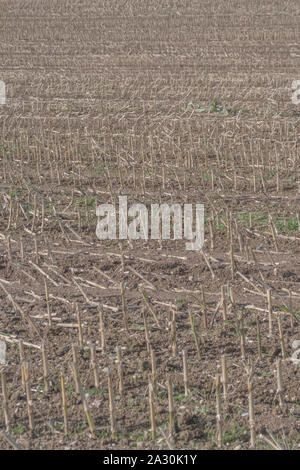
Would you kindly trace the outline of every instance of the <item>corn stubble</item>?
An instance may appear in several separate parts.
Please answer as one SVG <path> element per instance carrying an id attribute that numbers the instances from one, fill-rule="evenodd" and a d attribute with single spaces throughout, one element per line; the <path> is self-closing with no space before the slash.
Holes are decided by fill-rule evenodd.
<path id="1" fill-rule="evenodd" d="M 32 448 L 65 448 L 75 441 L 80 448 L 112 448 L 112 443 L 128 448 L 171 449 L 298 448 L 297 419 L 299 368 L 290 361 L 292 341 L 300 339 L 299 244 L 300 239 L 299 206 L 299 113 L 287 97 L 287 84 L 298 71 L 293 56 L 282 57 L 282 45 L 297 41 L 297 15 L 286 15 L 279 0 L 267 6 L 267 15 L 253 17 L 245 0 L 233 11 L 224 0 L 220 5 L 221 16 L 209 2 L 177 2 L 165 8 L 165 2 L 99 1 L 57 2 L 55 19 L 49 2 L 39 2 L 36 11 L 18 0 L 14 2 L 20 14 L 13 16 L 6 1 L 2 8 L 6 23 L 0 33 L 3 62 L 1 77 L 9 86 L 6 106 L 0 105 L 0 341 L 6 343 L 6 359 L 0 362 L 2 412 L 1 417 L 0 448 L 22 448 L 22 435 L 29 437 Z M 99 203 L 118 204 L 119 195 L 127 195 L 130 203 L 205 203 L 205 243 L 198 253 L 185 250 L 185 240 L 144 239 L 98 240 L 95 234 L 97 220 L 95 209 Z M 264 2 L 254 1 L 253 9 L 262 10 Z M 33 29 L 31 16 L 39 19 Z"/>

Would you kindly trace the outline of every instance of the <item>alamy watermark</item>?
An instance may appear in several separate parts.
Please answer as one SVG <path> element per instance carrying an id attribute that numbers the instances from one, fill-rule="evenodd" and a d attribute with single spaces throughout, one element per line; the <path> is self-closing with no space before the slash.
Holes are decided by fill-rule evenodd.
<path id="1" fill-rule="evenodd" d="M 6 89 L 5 84 L 4 82 L 0 80 L 0 105 L 4 105 L 6 102 Z"/>
<path id="2" fill-rule="evenodd" d="M 292 83 L 292 92 L 293 90 L 292 97 L 292 103 L 296 105 L 299 105 L 300 103 L 300 80 L 294 80 Z"/>
<path id="3" fill-rule="evenodd" d="M 300 104 L 300 80 L 294 80 L 292 83 L 292 102 L 295 106 Z M 291 44 L 289 44 L 289 49 L 290 55 L 293 59 L 298 58 L 300 58 L 300 45 L 295 43 Z"/>
<path id="4" fill-rule="evenodd" d="M 97 224 L 96 233 L 97 237 L 102 240 L 109 239 L 117 239 L 122 240 L 130 238 L 132 240 L 146 240 L 150 239 L 155 240 L 172 240 L 186 239 L 186 250 L 201 250 L 204 243 L 204 204 L 168 204 L 164 203 L 160 204 L 151 204 L 151 208 L 150 213 L 144 204 L 140 203 L 136 203 L 128 207 L 127 196 L 119 196 L 119 209 L 117 212 L 114 204 L 100 204 L 95 211 L 99 219 Z"/>
<path id="5" fill-rule="evenodd" d="M 6 365 L 6 343 L 4 341 L 0 341 L 0 365 Z"/>

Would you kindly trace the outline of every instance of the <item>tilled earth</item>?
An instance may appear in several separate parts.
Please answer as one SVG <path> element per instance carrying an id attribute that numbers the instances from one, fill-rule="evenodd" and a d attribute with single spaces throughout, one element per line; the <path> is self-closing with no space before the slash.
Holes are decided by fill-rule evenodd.
<path id="1" fill-rule="evenodd" d="M 6 83 L 7 105 L 0 105 L 0 314 L 0 340 L 7 344 L 5 372 L 10 420 L 8 433 L 19 447 L 34 449 L 168 449 L 168 375 L 172 379 L 176 417 L 175 435 L 170 442 L 174 449 L 217 449 L 215 376 L 221 373 L 221 355 L 226 354 L 228 373 L 228 399 L 224 401 L 221 389 L 224 449 L 248 449 L 250 445 L 248 391 L 246 367 L 251 364 L 257 448 L 271 448 L 259 436 L 274 437 L 281 448 L 300 449 L 300 424 L 299 367 L 291 361 L 292 342 L 300 339 L 299 108 L 291 102 L 291 82 L 299 77 L 298 2 L 257 2 L 208 2 L 204 1 L 146 2 L 97 1 L 71 2 L 66 0 L 46 2 L 3 2 L 0 23 L 1 64 L 0 79 Z M 96 206 L 101 203 L 116 203 L 120 195 L 128 195 L 128 203 L 203 203 L 205 207 L 205 240 L 202 251 L 186 251 L 185 240 L 122 240 L 99 240 L 96 236 Z M 143 311 L 147 319 L 151 346 L 156 355 L 157 373 L 155 396 L 157 438 L 151 438 L 148 391 L 151 365 L 145 334 Z M 72 370 L 72 343 L 77 349 L 79 378 L 95 424 L 96 438 L 91 437 L 80 396 L 76 394 Z M 33 430 L 29 430 L 26 395 L 22 385 L 19 340 L 23 340 L 32 396 Z M 112 371 L 117 436 L 111 437 L 106 367 Z M 64 435 L 60 372 L 64 371 L 69 431 Z M 116 346 L 122 347 L 124 393 L 119 394 Z M 276 363 L 282 358 L 283 407 L 278 403 Z M 90 345 L 95 345 L 100 385 L 96 389 L 90 358 Z M 44 342 L 49 370 L 49 392 L 45 392 L 41 347 Z M 188 351 L 188 395 L 184 392 L 182 350 Z M 120 283 L 125 283 L 128 329 L 124 328 Z M 99 326 L 99 309 L 103 310 L 106 346 L 103 351 Z M 83 346 L 79 347 L 76 303 L 82 316 Z M 198 357 L 189 317 L 193 315 L 200 352 Z M 269 332 L 268 289 L 271 293 L 273 332 Z M 172 339 L 170 313 L 175 312 L 176 350 Z M 48 286 L 52 325 L 49 325 L 44 278 Z M 241 314 L 244 322 L 245 358 L 241 353 Z M 258 357 L 257 321 L 260 325 L 262 358 Z M 226 319 L 221 301 L 221 287 L 225 285 Z M 12 448 L 1 433 L 0 449 Z M 286 354 L 282 353 L 279 330 L 281 324 Z M 1 410 L 0 428 L 5 431 L 5 418 Z M 146 304 L 140 290 L 145 291 L 150 307 Z"/>

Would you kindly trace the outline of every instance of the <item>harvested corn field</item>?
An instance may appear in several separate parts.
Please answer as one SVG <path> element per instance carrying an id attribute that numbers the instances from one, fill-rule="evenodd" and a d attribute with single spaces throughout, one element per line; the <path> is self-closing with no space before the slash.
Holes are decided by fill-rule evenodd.
<path id="1" fill-rule="evenodd" d="M 300 449 L 299 359 L 300 323 L 300 108 L 295 81 L 300 80 L 299 1 L 160 0 L 138 1 L 2 0 L 0 24 L 1 79 L 0 120 L 0 347 L 2 405 L 0 415 L 0 448 L 43 449 Z M 136 236 L 117 237 L 121 222 L 117 219 L 115 237 L 101 239 L 96 235 L 98 206 L 109 203 L 119 213 L 120 197 L 126 197 L 128 205 L 139 204 L 148 209 L 154 204 L 204 204 L 204 243 L 198 250 L 187 250 L 185 237 L 174 238 L 175 216 L 171 218 L 170 237 L 154 238 L 135 227 Z"/>

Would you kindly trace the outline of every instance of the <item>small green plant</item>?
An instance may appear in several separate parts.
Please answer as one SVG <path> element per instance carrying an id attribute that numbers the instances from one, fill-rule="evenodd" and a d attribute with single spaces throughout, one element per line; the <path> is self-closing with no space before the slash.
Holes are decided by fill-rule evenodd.
<path id="1" fill-rule="evenodd" d="M 244 110 L 240 109 L 232 109 L 222 105 L 219 101 L 215 100 L 216 101 L 213 101 L 209 107 L 207 107 L 195 104 L 191 101 L 187 103 L 186 107 L 186 111 L 190 111 L 200 113 L 217 113 L 223 115 L 236 115 L 242 113 L 246 113 L 249 111 L 245 109 Z"/>
<path id="2" fill-rule="evenodd" d="M 98 433 L 98 435 L 99 439 L 103 440 L 108 438 L 110 437 L 110 433 L 108 431 L 104 430 Z"/>
<path id="3" fill-rule="evenodd" d="M 194 392 L 190 392 L 192 393 L 188 393 L 190 394 L 186 396 L 183 394 L 178 395 L 174 396 L 174 401 L 176 402 L 180 402 L 184 403 L 190 400 L 190 398 L 196 393 Z"/>
<path id="4" fill-rule="evenodd" d="M 295 218 L 287 219 L 285 220 L 281 218 L 276 219 L 275 221 L 275 225 L 276 229 L 280 232 L 289 231 L 298 231 L 298 221 L 296 217 Z"/>
<path id="5" fill-rule="evenodd" d="M 127 407 L 129 408 L 133 408 L 135 406 L 136 400 L 134 398 L 130 397 L 127 402 Z"/>
<path id="6" fill-rule="evenodd" d="M 222 106 L 221 103 L 216 100 L 210 105 L 209 113 L 216 113 L 224 115 L 227 115 L 231 113 L 232 112 L 231 109 L 227 108 L 226 106 Z"/>
<path id="7" fill-rule="evenodd" d="M 108 390 L 104 388 L 100 388 L 100 390 L 99 391 L 102 396 L 107 396 L 108 392 Z"/>
<path id="8" fill-rule="evenodd" d="M 84 348 L 81 352 L 81 354 L 82 358 L 87 360 L 89 357 L 89 350 L 85 349 Z"/>
<path id="9" fill-rule="evenodd" d="M 74 395 L 75 393 L 75 391 L 74 387 L 70 384 L 69 383 L 66 387 L 66 389 L 69 394 Z"/>
<path id="10" fill-rule="evenodd" d="M 176 304 L 179 309 L 180 309 L 184 308 L 185 304 L 185 299 L 182 297 L 177 297 L 176 300 Z"/>
<path id="11" fill-rule="evenodd" d="M 78 435 L 82 434 L 87 427 L 87 423 L 84 421 L 83 421 L 79 423 L 74 427 L 72 435 L 73 434 L 80 434 Z"/>
<path id="12" fill-rule="evenodd" d="M 97 174 L 100 175 L 104 174 L 104 168 L 100 165 L 98 165 L 98 167 L 96 169 Z"/>
<path id="13" fill-rule="evenodd" d="M 98 395 L 99 392 L 97 388 L 95 387 L 91 387 L 91 388 L 87 390 L 88 395 L 92 397 Z"/>
<path id="14" fill-rule="evenodd" d="M 15 435 L 21 435 L 25 433 L 26 431 L 26 429 L 23 424 L 20 423 L 18 424 L 12 429 L 12 433 Z"/>
<path id="15" fill-rule="evenodd" d="M 140 442 L 144 439 L 144 435 L 142 434 L 140 434 L 135 437 L 135 441 L 136 443 Z"/>
<path id="16" fill-rule="evenodd" d="M 60 432 L 64 431 L 63 430 L 63 424 L 61 423 L 56 423 L 55 426 L 56 430 L 58 430 Z"/>
<path id="17" fill-rule="evenodd" d="M 12 190 L 14 191 L 8 191 L 4 194 L 6 194 L 12 198 L 16 198 L 19 194 L 17 190 Z"/>
<path id="18" fill-rule="evenodd" d="M 271 376 L 271 372 L 267 371 L 260 371 L 262 372 L 257 372 L 258 375 L 265 377 Z"/>
<path id="19" fill-rule="evenodd" d="M 73 107 L 72 103 L 68 100 L 65 105 L 67 110 L 70 111 L 72 111 Z"/>
<path id="20" fill-rule="evenodd" d="M 211 413 L 209 409 L 206 405 L 202 405 L 204 406 L 197 407 L 195 410 L 195 412 L 199 414 L 201 416 L 206 416 L 210 414 Z"/>
<path id="21" fill-rule="evenodd" d="M 205 182 L 210 181 L 211 181 L 211 174 L 209 173 L 204 173 L 203 176 L 203 178 Z"/>
<path id="22" fill-rule="evenodd" d="M 247 428 L 243 426 L 238 426 L 234 421 L 232 422 L 231 423 L 230 430 L 225 430 L 223 436 L 224 444 L 228 444 L 233 443 L 239 440 L 245 436 L 248 432 Z"/>
<path id="23" fill-rule="evenodd" d="M 79 198 L 75 199 L 75 205 L 78 206 L 83 206 L 87 205 L 89 207 L 95 207 L 96 201 L 95 203 L 95 198 L 91 197 L 87 197 L 89 198 Z"/>
<path id="24" fill-rule="evenodd" d="M 196 112 L 201 112 L 199 113 L 206 112 L 207 110 L 204 106 L 196 105 L 195 105 L 191 100 L 186 106 L 186 110 Z"/>

